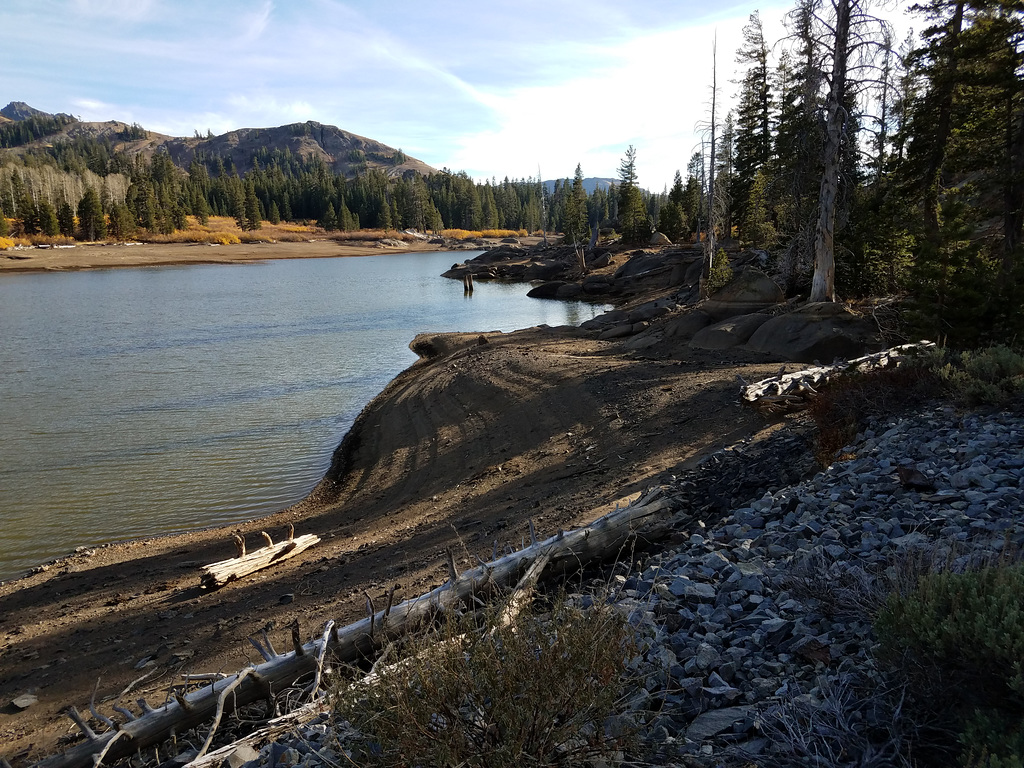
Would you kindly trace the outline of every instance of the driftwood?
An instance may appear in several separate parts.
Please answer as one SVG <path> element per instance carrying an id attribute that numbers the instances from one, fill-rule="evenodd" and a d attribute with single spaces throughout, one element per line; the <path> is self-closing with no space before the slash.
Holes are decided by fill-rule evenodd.
<path id="1" fill-rule="evenodd" d="M 232 537 L 238 552 L 237 557 L 203 566 L 201 585 L 209 589 L 214 589 L 295 556 L 319 542 L 321 538 L 312 534 L 294 537 L 294 529 L 290 527 L 288 540 L 275 544 L 268 533 L 260 532 L 267 546 L 247 554 L 244 539 L 237 534 Z"/>
<path id="2" fill-rule="evenodd" d="M 100 735 L 83 728 L 87 740 L 57 756 L 48 757 L 35 765 L 42 768 L 98 768 L 100 759 L 117 760 L 214 719 L 252 702 L 269 699 L 322 669 L 325 655 L 340 663 L 352 664 L 372 657 L 383 644 L 415 630 L 445 611 L 473 602 L 474 598 L 518 585 L 526 592 L 543 569 L 552 574 L 576 571 L 588 563 L 618 556 L 639 534 L 654 538 L 667 532 L 673 524 L 665 510 L 670 506 L 657 487 L 628 506 L 614 510 L 588 526 L 559 534 L 490 562 L 483 562 L 426 594 L 386 608 L 344 628 L 330 628 L 321 636 L 303 645 L 293 639 L 294 649 L 286 653 L 276 653 L 269 644 L 250 638 L 266 661 L 187 693 L 178 692 L 173 700 L 154 710 L 140 701 L 144 713 Z"/>
<path id="3" fill-rule="evenodd" d="M 775 376 L 750 384 L 741 379 L 741 400 L 771 411 L 781 411 L 796 410 L 806 406 L 808 398 L 817 394 L 817 388 L 839 375 L 852 372 L 867 372 L 899 365 L 910 353 L 934 347 L 932 342 L 923 341 L 917 343 L 903 345 L 865 356 L 824 366 L 818 366 L 786 374 L 782 372 Z"/>

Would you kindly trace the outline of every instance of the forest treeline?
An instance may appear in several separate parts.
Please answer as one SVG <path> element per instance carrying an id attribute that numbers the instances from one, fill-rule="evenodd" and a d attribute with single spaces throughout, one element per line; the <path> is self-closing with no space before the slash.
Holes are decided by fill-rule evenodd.
<path id="1" fill-rule="evenodd" d="M 257 229 L 262 221 L 315 221 L 325 229 L 497 229 L 562 231 L 570 241 L 585 242 L 595 227 L 616 229 L 627 242 L 644 243 L 655 228 L 676 242 L 704 235 L 704 243 L 735 239 L 745 246 L 764 250 L 787 293 L 826 297 L 904 296 L 914 327 L 929 337 L 961 345 L 1014 337 L 1023 327 L 1021 238 L 1024 215 L 1024 34 L 1020 0 L 931 0 L 910 9 L 922 32 L 901 41 L 858 0 L 800 0 L 786 18 L 786 38 L 768 41 L 756 12 L 744 28 L 735 109 L 722 118 L 712 114 L 710 135 L 667 190 L 653 194 L 637 187 L 634 148 L 626 149 L 617 184 L 586 194 L 581 171 L 548 189 L 538 178 L 475 181 L 463 172 L 392 175 L 384 169 L 368 169 L 352 178 L 333 173 L 323 162 L 269 147 L 254 152 L 249 168 L 236 168 L 230 159 L 198 153 L 187 169 L 178 168 L 164 152 L 149 158 L 115 151 L 112 141 L 81 136 L 0 155 L 0 228 L 84 238 L 130 238 L 142 231 L 169 233 L 188 226 L 187 217 L 233 216 L 243 229 Z M 67 116 L 37 117 L 0 126 L 0 146 L 20 146 L 61 129 Z"/>

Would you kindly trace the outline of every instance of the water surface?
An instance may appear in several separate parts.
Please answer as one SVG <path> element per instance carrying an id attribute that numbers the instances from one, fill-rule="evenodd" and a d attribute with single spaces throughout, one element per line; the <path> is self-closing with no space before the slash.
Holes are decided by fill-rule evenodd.
<path id="1" fill-rule="evenodd" d="M 331 453 L 363 406 L 399 372 L 416 360 L 407 345 L 418 332 L 511 330 L 541 324 L 579 324 L 606 309 L 602 306 L 528 299 L 526 286 L 479 283 L 471 299 L 464 296 L 461 283 L 437 276 L 452 264 L 475 253 L 390 254 L 363 258 L 285 260 L 243 265 L 206 265 L 7 275 L 0 279 L 0 575 L 0 580 L 81 546 L 235 522 L 276 511 L 303 498 L 327 470 Z"/>

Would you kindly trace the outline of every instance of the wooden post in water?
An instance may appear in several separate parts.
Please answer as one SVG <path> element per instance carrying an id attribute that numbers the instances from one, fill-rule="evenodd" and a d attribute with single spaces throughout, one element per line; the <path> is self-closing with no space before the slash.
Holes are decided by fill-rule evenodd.
<path id="1" fill-rule="evenodd" d="M 463 278 L 464 290 L 465 293 L 472 294 L 474 289 L 473 281 L 473 277 L 471 273 L 467 273 Z"/>

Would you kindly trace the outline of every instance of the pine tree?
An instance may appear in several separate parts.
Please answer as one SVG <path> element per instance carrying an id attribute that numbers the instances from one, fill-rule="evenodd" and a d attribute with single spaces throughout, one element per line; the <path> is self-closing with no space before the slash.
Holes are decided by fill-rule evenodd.
<path id="1" fill-rule="evenodd" d="M 73 237 L 75 228 L 74 210 L 66 200 L 63 200 L 58 207 L 57 212 L 58 226 L 59 232 L 62 236 L 69 237 Z"/>
<path id="2" fill-rule="evenodd" d="M 618 172 L 620 182 L 619 189 L 619 207 L 622 236 L 624 243 L 646 244 L 651 234 L 651 227 L 642 193 L 637 185 L 636 158 L 636 149 L 630 144 Z"/>
<path id="3" fill-rule="evenodd" d="M 751 189 L 756 173 L 766 166 L 771 156 L 771 115 L 772 105 L 769 72 L 768 47 L 764 38 L 762 25 L 759 15 L 756 11 L 750 18 L 743 30 L 744 45 L 737 53 L 737 62 L 746 67 L 741 83 L 736 123 L 734 177 L 732 192 L 737 219 L 740 223 L 740 239 L 748 237 L 742 230 Z"/>
<path id="4" fill-rule="evenodd" d="M 262 226 L 259 203 L 255 193 L 255 187 L 251 180 L 246 183 L 243 210 L 243 224 L 242 229 L 249 231 L 259 230 Z"/>
<path id="5" fill-rule="evenodd" d="M 78 216 L 81 239 L 88 241 L 100 240 L 106 237 L 106 223 L 99 195 L 93 187 L 88 187 L 78 205 Z"/>
<path id="6" fill-rule="evenodd" d="M 50 202 L 46 200 L 42 200 L 37 207 L 37 220 L 39 229 L 44 235 L 51 236 L 56 236 L 60 230 L 59 224 L 55 210 Z"/>
<path id="7" fill-rule="evenodd" d="M 576 168 L 573 182 L 565 201 L 565 209 L 563 221 L 563 230 L 566 243 L 581 244 L 588 242 L 589 238 L 589 231 L 586 193 L 583 186 L 583 175 L 579 163 Z"/>
<path id="8" fill-rule="evenodd" d="M 321 227 L 326 231 L 333 231 L 338 229 L 338 219 L 333 204 L 329 203 L 325 211 L 318 221 L 319 226 Z"/>
<path id="9" fill-rule="evenodd" d="M 677 169 L 674 178 L 673 185 L 667 196 L 667 204 L 661 209 L 657 229 L 674 242 L 680 241 L 687 233 L 686 216 L 683 206 L 685 195 L 681 174 Z"/>

